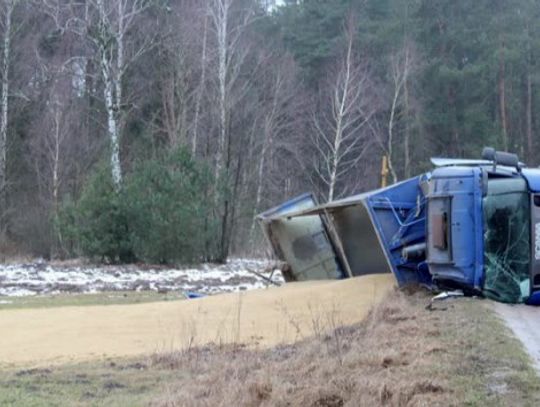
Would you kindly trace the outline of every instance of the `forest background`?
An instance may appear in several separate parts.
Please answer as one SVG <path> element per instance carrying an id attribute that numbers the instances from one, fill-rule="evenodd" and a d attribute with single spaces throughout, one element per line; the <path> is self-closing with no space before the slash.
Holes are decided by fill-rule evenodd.
<path id="1" fill-rule="evenodd" d="M 332 200 L 380 186 L 381 157 L 388 156 L 391 183 L 429 169 L 430 156 L 478 157 L 484 144 L 518 153 L 529 165 L 539 165 L 540 53 L 540 0 L 306 0 L 273 2 L 266 0 L 1 0 L 0 5 L 0 250 L 3 256 L 18 252 L 51 258 L 85 256 L 108 262 L 142 261 L 164 263 L 224 261 L 229 254 L 261 253 L 264 246 L 253 215 L 275 204 L 306 191 L 313 191 L 320 201 Z"/>

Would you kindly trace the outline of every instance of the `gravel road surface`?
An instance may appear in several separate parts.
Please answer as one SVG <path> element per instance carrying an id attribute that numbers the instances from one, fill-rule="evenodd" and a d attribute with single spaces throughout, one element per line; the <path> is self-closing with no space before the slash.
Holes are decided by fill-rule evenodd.
<path id="1" fill-rule="evenodd" d="M 523 305 L 512 305 L 493 302 L 494 309 L 502 318 L 513 332 L 517 338 L 519 338 L 530 355 L 534 366 L 540 376 L 540 307 L 536 307 Z"/>

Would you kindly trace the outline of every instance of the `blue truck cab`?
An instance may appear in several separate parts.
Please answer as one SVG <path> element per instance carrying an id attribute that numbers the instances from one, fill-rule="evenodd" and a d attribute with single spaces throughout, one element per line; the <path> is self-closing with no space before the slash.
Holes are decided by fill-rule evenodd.
<path id="1" fill-rule="evenodd" d="M 481 160 L 448 159 L 432 158 L 434 167 L 432 171 L 385 188 L 320 205 L 309 195 L 289 201 L 260 215 L 258 219 L 277 256 L 289 265 L 287 280 L 331 278 L 345 278 L 380 272 L 393 272 L 399 285 L 420 284 L 439 289 L 462 289 L 466 294 L 483 296 L 502 302 L 540 305 L 540 169 L 528 169 L 512 154 L 499 152 L 486 147 Z"/>
<path id="2" fill-rule="evenodd" d="M 488 151 L 483 162 L 448 161 L 432 172 L 428 197 L 428 211 L 426 245 L 426 256 L 432 278 L 438 285 L 456 287 L 503 302 L 540 304 L 540 245 L 535 242 L 540 239 L 540 197 L 539 193 L 540 169 L 526 169 L 514 156 Z"/>

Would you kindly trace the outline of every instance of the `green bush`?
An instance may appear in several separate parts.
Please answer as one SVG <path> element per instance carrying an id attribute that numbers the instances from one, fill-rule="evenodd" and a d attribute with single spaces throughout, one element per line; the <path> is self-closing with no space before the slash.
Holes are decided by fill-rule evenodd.
<path id="1" fill-rule="evenodd" d="M 129 262 L 134 260 L 128 218 L 123 193 L 116 191 L 108 167 L 104 166 L 99 168 L 86 185 L 78 202 L 74 205 L 66 205 L 61 212 L 60 218 L 65 235 L 76 241 L 76 245 L 84 255 L 110 262 Z"/>
<path id="2" fill-rule="evenodd" d="M 210 174 L 206 167 L 192 159 L 187 150 L 179 149 L 162 157 L 137 163 L 132 173 L 124 181 L 124 186 L 121 191 L 115 191 L 108 167 L 100 167 L 87 183 L 78 201 L 65 203 L 60 210 L 56 226 L 66 248 L 71 248 L 71 255 L 83 255 L 109 262 L 128 262 L 136 260 L 164 263 L 193 262 L 205 260 L 211 256 L 212 244 L 216 231 L 212 219 L 212 197 L 207 193 L 212 183 Z"/>
<path id="3" fill-rule="evenodd" d="M 211 178 L 206 168 L 192 159 L 186 150 L 180 149 L 160 159 L 146 161 L 136 167 L 127 184 L 126 191 L 126 199 L 130 222 L 132 243 L 134 252 L 139 259 L 149 262 L 171 263 L 178 262 L 191 262 L 204 260 L 206 256 L 208 236 L 214 231 L 209 222 L 212 199 L 207 199 L 206 192 L 211 184 Z"/>

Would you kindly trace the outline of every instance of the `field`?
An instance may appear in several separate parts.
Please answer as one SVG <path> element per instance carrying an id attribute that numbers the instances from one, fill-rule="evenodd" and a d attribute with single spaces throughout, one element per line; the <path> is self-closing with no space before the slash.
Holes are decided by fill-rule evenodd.
<path id="1" fill-rule="evenodd" d="M 155 267 L 113 266 L 98 269 L 80 264 L 17 264 L 0 267 L 0 288 L 4 294 L 0 299 L 0 346 L 0 405 L 13 406 L 313 406 L 326 407 L 374 405 L 407 406 L 411 405 L 532 406 L 540 403 L 540 385 L 526 352 L 493 311 L 493 303 L 476 299 L 459 299 L 431 304 L 429 294 L 422 291 L 405 292 L 395 289 L 392 275 L 378 275 L 339 281 L 296 283 L 276 287 L 251 272 L 270 273 L 268 263 L 240 259 L 222 266 L 161 270 Z M 212 294 L 200 299 L 185 299 L 187 290 Z"/>
<path id="2" fill-rule="evenodd" d="M 187 348 L 176 352 L 159 351 L 148 355 L 128 358 L 111 358 L 81 363 L 4 370 L 0 378 L 0 405 L 27 406 L 145 405 L 162 406 L 262 406 L 279 405 L 306 406 L 411 405 L 532 406 L 540 403 L 540 384 L 521 345 L 490 310 L 490 303 L 472 299 L 463 299 L 437 304 L 428 310 L 429 298 L 425 293 L 406 294 L 391 290 L 380 304 L 374 307 L 362 322 L 344 326 L 332 326 L 332 318 L 312 318 L 309 337 L 296 343 L 259 349 L 236 343 Z M 294 328 L 295 320 L 288 322 Z"/>
<path id="3" fill-rule="evenodd" d="M 0 337 L 0 367 L 41 367 L 45 365 L 66 363 L 110 357 L 126 357 L 155 352 L 179 350 L 211 343 L 224 344 L 245 344 L 257 347 L 265 347 L 294 342 L 309 337 L 314 321 L 321 325 L 329 318 L 334 327 L 353 324 L 362 320 L 373 304 L 383 299 L 394 284 L 392 275 L 377 275 L 347 280 L 296 283 L 260 290 L 216 295 L 198 299 L 179 301 L 159 301 L 134 304 L 74 306 L 47 308 L 25 308 L 0 311 L 0 331 L 11 333 Z"/>

